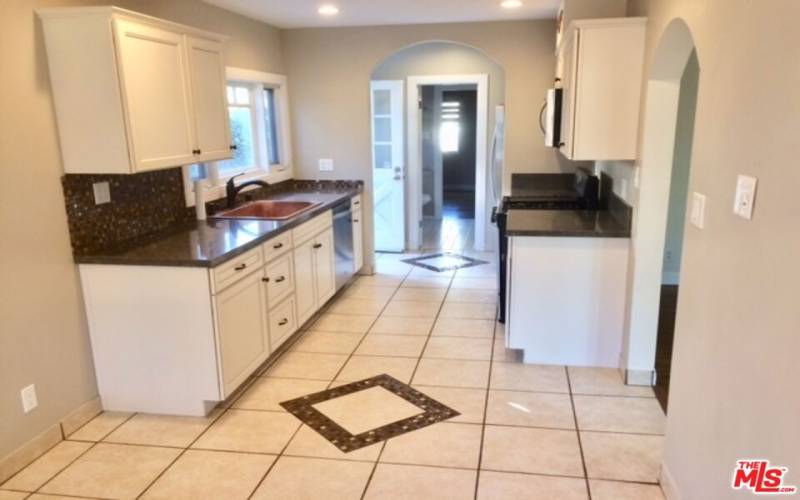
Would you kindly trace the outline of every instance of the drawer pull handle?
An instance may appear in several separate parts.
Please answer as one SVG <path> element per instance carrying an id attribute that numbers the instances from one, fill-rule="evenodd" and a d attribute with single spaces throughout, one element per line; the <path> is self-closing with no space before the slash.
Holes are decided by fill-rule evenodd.
<path id="1" fill-rule="evenodd" d="M 283 247 L 283 243 L 278 243 L 274 245 L 273 246 L 274 249 L 279 249 Z"/>
<path id="2" fill-rule="evenodd" d="M 276 284 L 277 283 L 279 283 L 285 281 L 285 276 L 281 276 L 275 279 Z"/>
<path id="3" fill-rule="evenodd" d="M 352 204 L 357 205 L 361 204 L 360 203 L 360 201 L 356 201 Z"/>
<path id="4" fill-rule="evenodd" d="M 242 263 L 234 268 L 235 271 L 239 271 L 244 270 L 247 266 L 247 264 L 246 263 Z"/>
<path id="5" fill-rule="evenodd" d="M 352 219 L 352 222 L 357 223 L 359 222 L 359 219 Z"/>
<path id="6" fill-rule="evenodd" d="M 278 324 L 279 326 L 283 326 L 289 323 L 287 318 L 283 318 L 285 319 L 280 320 Z"/>
<path id="7" fill-rule="evenodd" d="M 270 280 L 270 278 L 268 277 L 263 277 L 262 280 L 262 282 L 268 283 Z"/>
<path id="8" fill-rule="evenodd" d="M 313 245 L 313 247 L 314 249 L 318 249 L 322 247 L 323 245 L 321 243 L 317 243 Z"/>
<path id="9" fill-rule="evenodd" d="M 201 149 L 196 149 L 192 150 L 193 155 L 200 155 L 202 153 Z"/>

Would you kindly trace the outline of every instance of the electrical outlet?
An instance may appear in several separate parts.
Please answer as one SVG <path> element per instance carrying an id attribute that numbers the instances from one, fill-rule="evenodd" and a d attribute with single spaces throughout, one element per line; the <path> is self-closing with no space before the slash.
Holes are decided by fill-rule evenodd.
<path id="1" fill-rule="evenodd" d="M 704 229 L 706 197 L 700 193 L 694 192 L 692 195 L 692 200 L 690 212 L 690 220 L 691 224 L 700 229 Z"/>
<path id="2" fill-rule="evenodd" d="M 333 171 L 334 169 L 334 164 L 333 159 L 320 159 L 319 162 L 319 170 L 322 171 Z"/>
<path id="3" fill-rule="evenodd" d="M 92 185 L 93 189 L 95 204 L 98 205 L 108 203 L 111 201 L 110 192 L 110 187 L 109 182 L 97 182 Z"/>
<path id="4" fill-rule="evenodd" d="M 737 182 L 733 212 L 737 215 L 747 220 L 752 220 L 753 214 L 753 208 L 755 200 L 757 184 L 757 179 L 751 176 L 739 175 L 737 178 Z"/>
<path id="5" fill-rule="evenodd" d="M 21 391 L 21 395 L 23 410 L 26 414 L 38 407 L 38 400 L 36 392 L 35 383 L 25 387 Z"/>

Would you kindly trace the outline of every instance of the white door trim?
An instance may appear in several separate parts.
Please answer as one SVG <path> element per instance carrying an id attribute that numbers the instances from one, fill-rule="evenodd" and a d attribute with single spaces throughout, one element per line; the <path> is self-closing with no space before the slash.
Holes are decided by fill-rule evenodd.
<path id="1" fill-rule="evenodd" d="M 486 248 L 486 226 L 487 222 L 486 187 L 488 156 L 488 74 L 465 74 L 463 75 L 445 75 L 411 76 L 407 78 L 408 87 L 407 98 L 407 166 L 406 170 L 408 201 L 406 205 L 408 244 L 408 249 L 419 249 L 421 245 L 420 221 L 422 220 L 422 175 L 420 133 L 421 113 L 418 105 L 420 94 L 419 89 L 420 85 L 444 85 L 477 84 L 476 160 L 475 232 L 475 249 L 483 252 Z"/>

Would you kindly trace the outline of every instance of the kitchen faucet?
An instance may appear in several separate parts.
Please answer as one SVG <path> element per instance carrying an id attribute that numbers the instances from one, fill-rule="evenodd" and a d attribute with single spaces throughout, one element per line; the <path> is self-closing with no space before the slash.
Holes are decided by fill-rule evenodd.
<path id="1" fill-rule="evenodd" d="M 226 190 L 227 208 L 234 208 L 237 194 L 244 188 L 253 185 L 258 185 L 266 188 L 270 186 L 266 181 L 258 180 L 247 181 L 237 186 L 234 182 L 235 178 L 245 174 L 241 173 L 231 177 L 226 184 Z"/>

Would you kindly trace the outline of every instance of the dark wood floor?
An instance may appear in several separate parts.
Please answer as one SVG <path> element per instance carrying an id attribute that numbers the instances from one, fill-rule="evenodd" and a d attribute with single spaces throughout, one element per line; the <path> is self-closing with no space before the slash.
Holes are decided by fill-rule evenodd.
<path id="1" fill-rule="evenodd" d="M 669 386 L 674 336 L 675 320 L 679 287 L 675 285 L 662 285 L 658 326 L 658 332 L 655 365 L 657 376 L 657 383 L 653 391 L 666 414 Z"/>
<path id="2" fill-rule="evenodd" d="M 475 215 L 475 195 L 474 191 L 470 192 L 460 191 L 444 191 L 443 196 L 443 203 L 442 216 L 446 217 L 462 219 L 474 219 Z"/>

